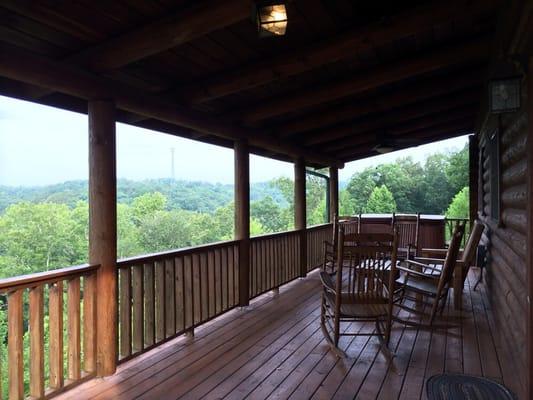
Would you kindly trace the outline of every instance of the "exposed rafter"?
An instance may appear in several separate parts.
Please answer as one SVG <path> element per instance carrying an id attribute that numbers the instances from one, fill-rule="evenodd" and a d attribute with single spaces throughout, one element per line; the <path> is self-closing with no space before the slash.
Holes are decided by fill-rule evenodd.
<path id="1" fill-rule="evenodd" d="M 70 61 L 83 64 L 95 71 L 99 71 L 115 69 L 182 44 L 250 17 L 250 0 L 217 0 L 209 2 L 204 2 L 170 15 L 141 27 L 87 49 L 69 58 Z"/>
<path id="2" fill-rule="evenodd" d="M 250 108 L 242 114 L 242 121 L 249 124 L 277 116 L 315 106 L 382 86 L 423 74 L 428 73 L 450 66 L 481 60 L 487 57 L 489 48 L 486 38 L 481 38 L 441 50 L 423 54 L 417 57 L 412 57 L 396 63 L 385 65 L 356 74 L 352 78 L 340 80 L 290 95 L 276 97 Z"/>
<path id="3" fill-rule="evenodd" d="M 286 137 L 338 124 L 348 120 L 352 120 L 374 112 L 380 112 L 424 100 L 438 97 L 469 88 L 477 87 L 483 80 L 484 72 L 477 69 L 455 74 L 451 76 L 427 79 L 412 85 L 409 90 L 396 89 L 378 96 L 373 95 L 355 102 L 326 109 L 299 117 L 274 128 L 273 130 L 279 137 Z"/>
<path id="4" fill-rule="evenodd" d="M 240 68 L 227 71 L 201 82 L 196 82 L 180 89 L 177 94 L 187 101 L 194 103 L 199 103 L 269 83 L 276 80 L 293 76 L 327 64 L 337 62 L 351 55 L 384 45 L 419 33 L 429 31 L 434 27 L 450 21 L 472 21 L 482 15 L 489 14 L 494 8 L 494 0 L 487 1 L 477 0 L 473 1 L 455 0 L 451 2 L 434 2 L 394 17 L 338 36 L 299 50 L 287 52 L 266 60 L 257 61 Z"/>
<path id="5" fill-rule="evenodd" d="M 472 118 L 463 118 L 432 127 L 410 132 L 403 136 L 419 140 L 417 146 L 434 141 L 450 138 L 472 133 L 474 124 Z M 345 162 L 375 155 L 376 153 L 373 149 L 378 143 L 378 134 L 370 135 L 368 141 L 362 141 L 352 146 L 348 146 L 344 149 L 340 151 L 335 151 L 335 155 Z M 413 144 L 397 145 L 397 150 L 404 148 L 413 147 Z"/>
<path id="6" fill-rule="evenodd" d="M 339 166 L 335 159 L 330 157 L 324 157 L 316 152 L 304 150 L 300 146 L 295 146 L 273 138 L 259 131 L 245 128 L 226 122 L 203 113 L 197 112 L 161 99 L 149 93 L 117 83 L 109 79 L 98 76 L 68 65 L 9 46 L 0 44 L 0 75 L 13 79 L 40 86 L 85 99 L 109 98 L 114 100 L 118 108 L 152 118 L 167 122 L 212 135 L 227 138 L 232 140 L 245 139 L 249 141 L 251 145 L 288 155 L 295 158 L 303 158 L 309 162 L 325 166 L 332 165 Z"/>
<path id="7" fill-rule="evenodd" d="M 472 90 L 459 92 L 452 97 L 434 99 L 428 102 L 414 104 L 407 107 L 403 107 L 384 114 L 366 118 L 364 120 L 346 123 L 338 126 L 311 134 L 302 135 L 301 141 L 306 145 L 315 145 L 333 141 L 354 135 L 361 134 L 367 131 L 382 129 L 388 126 L 404 122 L 427 115 L 434 114 L 460 106 L 476 104 L 479 100 L 479 92 Z"/>
<path id="8" fill-rule="evenodd" d="M 475 103 L 469 106 L 457 108 L 453 110 L 449 110 L 443 113 L 439 113 L 430 115 L 400 124 L 393 124 L 381 129 L 370 130 L 353 135 L 340 140 L 333 141 L 329 144 L 320 148 L 324 151 L 331 152 L 344 149 L 344 148 L 364 143 L 372 142 L 382 136 L 381 132 L 386 132 L 388 137 L 409 137 L 409 133 L 414 131 L 426 129 L 461 119 L 468 118 L 473 122 L 478 107 Z"/>

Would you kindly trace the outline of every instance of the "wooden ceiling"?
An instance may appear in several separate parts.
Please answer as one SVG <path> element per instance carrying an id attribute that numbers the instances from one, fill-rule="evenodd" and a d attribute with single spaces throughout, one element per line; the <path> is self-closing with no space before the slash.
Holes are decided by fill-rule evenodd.
<path id="1" fill-rule="evenodd" d="M 251 19 L 251 0 L 80 0 L 1 0 L 0 9 L 0 94 L 86 113 L 88 98 L 111 97 L 116 100 L 118 121 L 225 146 L 233 146 L 233 140 L 247 138 L 256 153 L 286 160 L 304 158 L 308 164 L 317 166 L 336 165 L 375 154 L 376 145 L 392 141 L 398 149 L 473 132 L 493 40 L 499 4 L 497 0 L 403 1 L 293 0 L 288 3 L 288 29 L 285 37 L 260 39 Z"/>

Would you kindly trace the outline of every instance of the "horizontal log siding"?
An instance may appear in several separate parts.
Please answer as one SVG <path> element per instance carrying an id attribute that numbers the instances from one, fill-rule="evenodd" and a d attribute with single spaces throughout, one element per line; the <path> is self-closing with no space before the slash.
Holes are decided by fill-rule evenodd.
<path id="1" fill-rule="evenodd" d="M 483 153 L 482 158 L 483 172 L 482 176 L 483 202 L 479 208 L 484 211 L 481 219 L 489 228 L 489 232 L 482 240 L 489 245 L 489 254 L 486 278 L 489 299 L 493 310 L 502 346 L 509 355 L 508 360 L 501 360 L 505 368 L 511 369 L 517 378 L 513 388 L 521 397 L 525 393 L 527 365 L 527 295 L 527 227 L 529 223 L 527 213 L 527 174 L 526 143 L 528 126 L 527 114 L 525 110 L 518 113 L 506 115 L 501 117 L 500 144 L 500 179 L 501 212 L 499 225 L 490 216 L 490 168 L 487 148 Z"/>

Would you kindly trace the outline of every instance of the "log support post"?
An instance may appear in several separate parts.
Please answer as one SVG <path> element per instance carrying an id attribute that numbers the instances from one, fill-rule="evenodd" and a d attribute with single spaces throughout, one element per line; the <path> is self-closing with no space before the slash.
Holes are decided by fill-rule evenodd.
<path id="1" fill-rule="evenodd" d="M 527 328 L 527 362 L 528 366 L 527 371 L 527 386 L 526 390 L 527 398 L 533 398 L 533 303 L 533 209 L 533 56 L 529 56 L 527 80 L 528 84 L 527 90 L 528 130 L 526 146 L 527 162 L 527 216 L 528 220 L 527 239 L 527 277 L 528 285 L 527 308 L 528 315 Z"/>
<path id="2" fill-rule="evenodd" d="M 89 263 L 101 264 L 97 274 L 97 321 L 96 325 L 97 349 L 97 376 L 104 376 L 111 375 L 116 371 L 117 357 L 117 284 L 116 263 L 117 249 L 116 208 L 116 146 L 115 123 L 115 107 L 113 102 L 108 100 L 90 100 L 88 106 L 89 134 Z"/>
<path id="3" fill-rule="evenodd" d="M 478 195 L 479 173 L 479 154 L 478 139 L 474 134 L 469 137 L 469 194 L 470 225 L 472 228 L 474 220 L 477 218 L 478 210 Z"/>
<path id="4" fill-rule="evenodd" d="M 333 221 L 335 215 L 339 216 L 339 196 L 338 173 L 338 168 L 334 167 L 330 167 L 329 170 L 330 179 L 329 180 L 329 222 Z"/>
<path id="5" fill-rule="evenodd" d="M 244 307 L 249 305 L 249 278 L 250 256 L 250 199 L 249 152 L 248 143 L 244 140 L 235 141 L 234 149 L 235 167 L 235 239 L 239 241 L 239 306 Z"/>
<path id="6" fill-rule="evenodd" d="M 300 277 L 306 277 L 307 273 L 307 249 L 306 226 L 306 178 L 305 163 L 303 159 L 298 159 L 295 163 L 295 177 L 294 200 L 295 224 L 295 229 L 300 232 L 299 261 L 300 259 Z"/>

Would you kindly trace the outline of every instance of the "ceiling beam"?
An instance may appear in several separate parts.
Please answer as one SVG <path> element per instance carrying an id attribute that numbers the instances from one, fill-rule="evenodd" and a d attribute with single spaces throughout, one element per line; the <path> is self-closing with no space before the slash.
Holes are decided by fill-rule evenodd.
<path id="1" fill-rule="evenodd" d="M 89 48 L 69 58 L 70 61 L 83 65 L 94 71 L 105 71 L 119 68 L 139 60 L 178 46 L 214 31 L 228 26 L 250 17 L 251 7 L 249 0 L 218 0 L 196 4 L 191 7 L 184 9 L 131 31 Z"/>
<path id="2" fill-rule="evenodd" d="M 168 101 L 162 100 L 158 96 L 118 83 L 107 78 L 101 77 L 75 67 L 4 44 L 0 44 L 0 75 L 12 79 L 44 87 L 79 98 L 88 99 L 113 99 L 119 109 L 142 115 L 208 134 L 233 140 L 244 139 L 248 140 L 251 145 L 278 153 L 286 154 L 294 158 L 303 158 L 310 163 L 325 166 L 342 166 L 336 160 L 313 151 L 309 151 L 270 136 L 258 130 L 246 128 L 220 120 L 204 113 L 198 112 Z"/>
<path id="3" fill-rule="evenodd" d="M 434 114 L 460 106 L 476 104 L 479 102 L 479 90 L 466 90 L 444 98 L 438 97 L 430 101 L 418 103 L 404 107 L 392 110 L 382 114 L 374 114 L 361 121 L 351 121 L 332 128 L 309 134 L 304 134 L 299 141 L 303 141 L 304 145 L 315 145 L 335 141 L 350 136 L 360 134 L 366 131 L 383 129 L 389 126 L 425 116 L 425 115 Z"/>
<path id="4" fill-rule="evenodd" d="M 419 139 L 420 143 L 416 145 L 411 144 L 399 145 L 398 149 L 413 147 L 431 142 L 472 133 L 474 125 L 472 118 L 462 118 L 455 121 L 451 121 L 432 127 L 410 132 L 405 136 L 415 139 Z M 378 135 L 371 136 L 368 141 L 361 141 L 360 143 L 347 147 L 340 151 L 335 151 L 335 156 L 346 162 L 348 159 L 353 160 L 374 154 L 373 149 L 378 144 Z"/>
<path id="5" fill-rule="evenodd" d="M 467 21 L 472 22 L 481 16 L 490 14 L 495 6 L 496 0 L 485 1 L 481 0 L 468 1 L 462 0 L 454 0 L 450 2 L 435 2 L 417 8 L 393 17 L 335 37 L 326 39 L 319 43 L 311 46 L 293 50 L 270 58 L 252 62 L 243 67 L 226 71 L 200 82 L 195 82 L 179 89 L 179 95 L 186 101 L 197 104 L 262 85 L 281 79 L 286 78 L 329 64 L 334 63 L 361 52 L 378 47 L 424 32 L 429 31 L 434 27 L 450 21 Z"/>
<path id="6" fill-rule="evenodd" d="M 442 68 L 482 60 L 488 56 L 489 50 L 489 39 L 484 37 L 454 46 L 398 61 L 386 63 L 382 66 L 355 73 L 352 78 L 344 79 L 325 84 L 292 94 L 277 96 L 243 111 L 239 116 L 244 123 L 251 124 L 273 117 L 315 106 L 406 79 L 419 75 L 436 71 Z"/>
<path id="7" fill-rule="evenodd" d="M 349 147 L 378 140 L 378 142 L 385 132 L 388 138 L 410 137 L 409 133 L 415 131 L 425 129 L 444 124 L 461 119 L 470 118 L 473 125 L 475 120 L 475 116 L 478 110 L 477 104 L 466 107 L 462 107 L 450 110 L 444 113 L 433 114 L 398 125 L 389 126 L 384 129 L 369 130 L 365 132 L 361 132 L 345 138 L 334 141 L 327 145 L 320 145 L 321 150 L 328 153 Z"/>
<path id="8" fill-rule="evenodd" d="M 468 88 L 473 90 L 481 84 L 485 73 L 479 69 L 459 73 L 455 72 L 452 76 L 434 77 L 412 84 L 409 90 L 398 89 L 377 95 L 368 96 L 363 100 L 322 110 L 308 115 L 304 115 L 271 129 L 283 138 L 334 125 L 372 113 L 385 111 L 424 100 L 435 98 Z"/>

